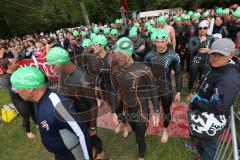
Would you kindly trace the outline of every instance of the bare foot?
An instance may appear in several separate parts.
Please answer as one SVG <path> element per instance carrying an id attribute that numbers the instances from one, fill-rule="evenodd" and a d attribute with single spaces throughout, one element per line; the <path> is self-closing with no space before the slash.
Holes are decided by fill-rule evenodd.
<path id="1" fill-rule="evenodd" d="M 168 133 L 167 128 L 164 128 L 162 134 L 161 143 L 166 144 L 168 140 Z"/>
<path id="2" fill-rule="evenodd" d="M 121 122 L 115 129 L 115 134 L 119 134 L 123 128 L 123 124 Z"/>
<path id="3" fill-rule="evenodd" d="M 194 93 L 190 92 L 187 97 L 187 99 L 189 102 L 192 98 L 193 94 Z"/>
<path id="4" fill-rule="evenodd" d="M 27 134 L 27 138 L 31 140 L 32 140 L 36 137 L 35 134 L 31 133 L 33 132 L 28 132 Z"/>
<path id="5" fill-rule="evenodd" d="M 144 158 L 140 158 L 139 156 L 138 160 L 144 160 Z"/>
<path id="6" fill-rule="evenodd" d="M 97 154 L 96 159 L 96 160 L 100 159 L 104 159 L 105 155 L 105 152 L 103 150 L 101 153 Z"/>

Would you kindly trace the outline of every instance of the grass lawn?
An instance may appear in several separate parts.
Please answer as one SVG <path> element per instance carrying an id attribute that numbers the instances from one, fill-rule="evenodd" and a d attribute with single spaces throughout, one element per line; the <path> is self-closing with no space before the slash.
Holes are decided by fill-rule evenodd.
<path id="1" fill-rule="evenodd" d="M 21 118 L 19 117 L 12 122 L 8 124 L 2 122 L 0 129 L 0 160 L 53 160 L 53 156 L 45 150 L 41 143 L 38 130 L 33 126 L 32 127 L 33 132 L 37 134 L 37 138 L 33 141 L 29 141 L 26 137 L 24 132 L 21 127 Z M 185 139 L 179 138 L 170 138 L 168 144 L 164 145 L 160 144 L 160 138 L 157 136 L 148 135 L 146 138 L 147 146 L 146 160 L 192 160 L 196 156 L 184 148 L 184 143 Z M 99 128 L 98 131 L 98 135 L 102 138 L 105 151 L 106 151 L 106 158 L 111 158 L 114 160 L 134 160 L 137 152 L 137 148 L 134 135 L 132 133 L 126 140 L 119 135 L 115 135 L 111 130 Z M 0 106 L 9 103 L 9 98 L 0 88 Z M 186 91 L 183 91 L 183 96 L 186 97 L 187 93 Z M 238 99 L 237 108 L 240 108 L 240 102 Z M 186 98 L 182 100 L 186 102 Z"/>

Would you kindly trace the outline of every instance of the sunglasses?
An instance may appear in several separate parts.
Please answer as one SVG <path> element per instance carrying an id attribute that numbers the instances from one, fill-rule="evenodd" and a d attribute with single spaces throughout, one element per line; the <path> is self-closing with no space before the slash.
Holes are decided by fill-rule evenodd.
<path id="1" fill-rule="evenodd" d="M 114 37 L 117 37 L 117 34 L 110 34 Z"/>
<path id="2" fill-rule="evenodd" d="M 205 30 L 209 28 L 207 27 L 200 27 L 197 29 L 201 30 Z"/>
<path id="3" fill-rule="evenodd" d="M 156 39 L 162 40 L 166 40 L 167 38 L 167 36 L 162 36 L 160 37 L 156 37 Z"/>

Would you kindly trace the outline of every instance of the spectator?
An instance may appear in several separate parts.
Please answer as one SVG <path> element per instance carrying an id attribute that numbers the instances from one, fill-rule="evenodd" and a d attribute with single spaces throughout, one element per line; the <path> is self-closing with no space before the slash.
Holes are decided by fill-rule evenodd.
<path id="1" fill-rule="evenodd" d="M 44 43 L 38 42 L 34 45 L 36 45 L 36 50 L 34 54 L 35 57 L 37 58 L 41 58 L 45 59 L 46 55 L 46 49 L 43 44 Z"/>
<path id="2" fill-rule="evenodd" d="M 190 110 L 199 110 L 200 113 L 204 112 L 207 114 L 211 113 L 215 116 L 222 115 L 221 122 L 217 121 L 216 123 L 220 122 L 222 124 L 227 118 L 230 114 L 231 105 L 233 104 L 240 90 L 240 73 L 239 69 L 231 59 L 233 57 L 234 47 L 234 43 L 228 39 L 225 38 L 216 40 L 212 45 L 209 55 L 209 60 L 210 66 L 206 69 L 196 95 L 193 96 L 192 101 L 190 105 Z M 208 134 L 208 130 L 202 132 L 198 130 L 197 125 L 195 135 L 197 131 L 198 132 L 207 137 L 205 138 L 199 138 L 198 137 L 199 141 L 196 147 L 197 150 L 200 155 L 200 160 L 213 160 L 217 149 L 218 137 L 217 135 L 213 137 L 213 136 Z M 206 121 L 207 115 L 200 117 Z M 212 121 L 213 122 L 212 126 L 219 125 Z M 190 124 L 190 129 L 192 127 Z"/>
<path id="3" fill-rule="evenodd" d="M 219 16 L 216 16 L 215 21 L 215 23 L 213 29 L 212 35 L 217 34 L 221 34 L 222 36 L 222 38 L 226 38 L 228 37 L 228 33 L 227 28 L 223 23 L 224 21 L 223 17 Z"/>

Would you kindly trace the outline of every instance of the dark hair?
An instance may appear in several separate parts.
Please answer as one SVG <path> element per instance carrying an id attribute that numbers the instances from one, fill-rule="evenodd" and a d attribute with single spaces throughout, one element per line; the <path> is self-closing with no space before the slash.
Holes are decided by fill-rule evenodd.
<path id="1" fill-rule="evenodd" d="M 9 63 L 10 65 L 9 59 L 10 58 L 6 58 L 2 60 L 2 66 L 6 71 L 8 68 Z"/>
<path id="2" fill-rule="evenodd" d="M 215 19 L 219 18 L 223 21 L 221 22 L 224 22 L 224 17 L 222 16 L 215 16 Z"/>

